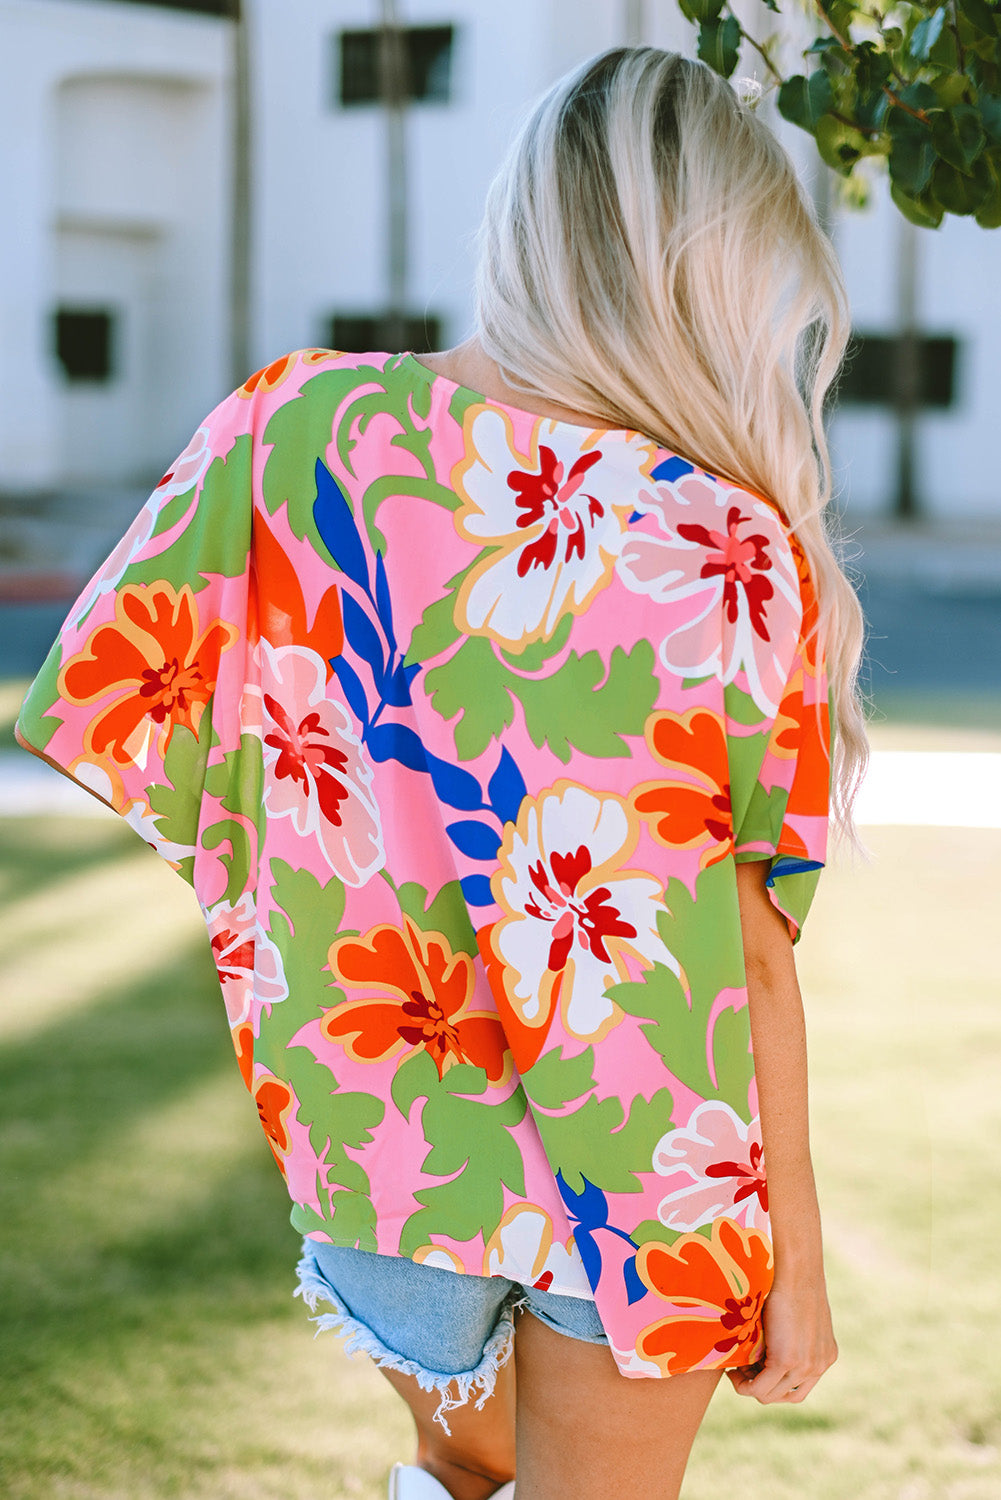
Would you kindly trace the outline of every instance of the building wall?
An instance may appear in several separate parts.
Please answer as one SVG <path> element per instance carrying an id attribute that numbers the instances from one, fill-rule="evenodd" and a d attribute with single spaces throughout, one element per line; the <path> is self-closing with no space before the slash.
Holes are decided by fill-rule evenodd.
<path id="1" fill-rule="evenodd" d="M 0 0 L 0 161 L 7 228 L 0 245 L 0 380 L 7 397 L 0 405 L 0 489 L 146 483 L 186 441 L 194 422 L 223 395 L 228 380 L 229 108 L 230 35 L 225 22 L 148 7 L 75 0 Z M 114 314 L 114 376 L 108 383 L 69 383 L 54 352 L 53 315 L 59 303 L 81 309 L 110 308 Z"/>

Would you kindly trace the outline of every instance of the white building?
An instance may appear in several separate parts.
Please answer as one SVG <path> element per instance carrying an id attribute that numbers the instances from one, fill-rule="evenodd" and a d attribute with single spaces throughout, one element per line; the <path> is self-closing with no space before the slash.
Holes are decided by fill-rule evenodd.
<path id="1" fill-rule="evenodd" d="M 8 216 L 0 246 L 0 363 L 7 400 L 0 405 L 0 491 L 154 479 L 201 415 L 233 384 L 230 292 L 233 267 L 233 25 L 222 18 L 122 0 L 0 0 L 0 173 Z M 249 361 L 251 368 L 301 344 L 348 343 L 349 319 L 373 319 L 388 305 L 388 120 L 369 95 L 380 0 L 244 0 L 251 114 Z M 468 328 L 474 233 L 487 183 L 524 106 L 567 67 L 610 44 L 640 39 L 692 52 L 695 32 L 668 0 L 398 0 L 420 96 L 408 106 L 401 140 L 406 173 L 406 308 L 443 345 L 461 337 Z M 942 231 L 918 235 L 921 331 L 956 340 L 952 403 L 922 416 L 916 440 L 918 490 L 929 514 L 959 517 L 998 513 L 1001 483 L 988 459 L 989 412 L 1001 389 L 993 353 L 1001 337 L 998 261 L 1001 240 L 970 223 L 949 221 Z M 870 335 L 894 333 L 901 221 L 881 192 L 869 214 L 838 214 L 834 232 L 847 270 L 857 326 Z M 896 422 L 892 410 L 878 405 L 845 407 L 834 423 L 834 450 L 851 512 L 886 511 L 895 485 Z M 799 131 L 781 127 L 798 160 L 814 170 L 812 146 Z M 91 359 L 91 377 L 67 370 L 67 357 Z M 93 374 L 107 336 L 105 373 Z"/>
<path id="2" fill-rule="evenodd" d="M 230 28 L 217 18 L 148 6 L 68 0 L 0 0 L 0 199 L 3 205 L 0 282 L 0 490 L 143 482 L 184 444 L 194 415 L 215 403 L 228 378 Z"/>

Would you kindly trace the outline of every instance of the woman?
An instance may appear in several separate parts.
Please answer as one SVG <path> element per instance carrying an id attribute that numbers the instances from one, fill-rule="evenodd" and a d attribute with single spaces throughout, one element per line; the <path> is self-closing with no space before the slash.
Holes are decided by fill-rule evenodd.
<path id="1" fill-rule="evenodd" d="M 808 1140 L 804 1021 L 791 950 L 824 858 L 829 782 L 843 830 L 865 750 L 853 685 L 860 646 L 860 612 L 825 539 L 822 516 L 830 485 L 821 409 L 847 335 L 838 268 L 781 148 L 706 66 L 641 47 L 607 52 L 558 83 L 534 111 L 491 190 L 482 234 L 476 335 L 456 350 L 426 358 L 299 351 L 260 372 L 212 414 L 73 612 L 21 711 L 21 741 L 110 803 L 194 885 L 207 921 L 238 1058 L 305 1236 L 300 1292 L 377 1360 L 416 1418 L 418 1463 L 393 1470 L 391 1494 L 475 1500 L 516 1490 L 520 1499 L 677 1496 L 692 1441 L 720 1375 L 761 1403 L 801 1402 L 835 1357 Z"/>

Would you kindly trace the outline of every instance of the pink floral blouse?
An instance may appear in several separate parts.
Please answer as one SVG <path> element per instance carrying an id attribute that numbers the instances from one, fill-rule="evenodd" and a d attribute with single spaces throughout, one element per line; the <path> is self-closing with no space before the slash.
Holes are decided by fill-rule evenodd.
<path id="1" fill-rule="evenodd" d="M 107 800 L 193 886 L 204 913 L 240 1069 L 293 1202 L 292 1221 L 307 1236 L 468 1273 L 498 1275 L 595 1302 L 622 1374 L 648 1377 L 748 1363 L 758 1357 L 772 1258 L 736 893 L 735 860 L 768 859 L 773 900 L 798 931 L 825 855 L 830 733 L 813 593 L 803 554 L 774 506 L 632 432 L 556 423 L 476 395 L 404 357 L 309 350 L 293 353 L 254 376 L 211 414 L 72 611 L 21 711 L 23 736 Z"/>

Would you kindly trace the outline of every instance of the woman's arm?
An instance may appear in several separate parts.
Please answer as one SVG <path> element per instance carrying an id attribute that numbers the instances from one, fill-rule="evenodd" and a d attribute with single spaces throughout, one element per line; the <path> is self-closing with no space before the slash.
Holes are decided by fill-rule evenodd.
<path id="1" fill-rule="evenodd" d="M 771 903 L 766 888 L 768 860 L 737 864 L 737 875 L 751 1027 L 775 1262 L 774 1281 L 763 1312 L 766 1349 L 763 1365 L 727 1372 L 736 1391 L 764 1402 L 801 1401 L 837 1356 L 824 1277 L 820 1218 L 809 1147 L 806 1035 L 803 1010 L 787 922 Z"/>

